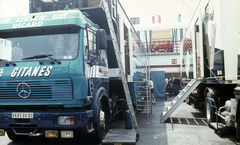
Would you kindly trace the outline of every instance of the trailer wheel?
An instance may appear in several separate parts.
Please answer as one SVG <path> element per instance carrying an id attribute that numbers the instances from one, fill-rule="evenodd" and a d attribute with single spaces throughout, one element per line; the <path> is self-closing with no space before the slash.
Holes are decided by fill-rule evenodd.
<path id="1" fill-rule="evenodd" d="M 236 133 L 236 137 L 239 138 L 240 138 L 240 115 L 238 115 L 240 111 L 240 102 L 238 99 L 237 111 L 236 115 L 237 114 L 236 118 L 237 116 L 236 120 L 237 119 L 236 123 L 237 121 Z"/>
<path id="2" fill-rule="evenodd" d="M 220 137 L 223 137 L 225 133 L 225 131 L 224 130 L 220 130 L 219 133 Z"/>
<path id="3" fill-rule="evenodd" d="M 136 141 L 140 140 L 139 139 L 139 133 L 137 131 L 136 136 Z"/>
<path id="4" fill-rule="evenodd" d="M 8 130 L 7 133 L 7 134 L 10 140 L 11 138 L 11 140 L 16 142 L 19 141 L 24 141 L 28 139 L 28 136 L 26 135 L 16 135 L 12 130 Z"/>
<path id="5" fill-rule="evenodd" d="M 205 107 L 206 115 L 206 119 L 208 126 L 212 128 L 212 126 L 210 124 L 210 115 L 211 117 L 211 122 L 215 122 L 216 120 L 215 108 L 213 108 L 209 105 L 212 105 L 212 101 L 211 100 L 209 104 L 206 97 L 213 98 L 213 94 L 210 92 L 208 92 L 205 97 Z"/>
<path id="6" fill-rule="evenodd" d="M 94 122 L 94 126 L 95 130 L 94 138 L 96 139 L 96 143 L 101 143 L 101 141 L 102 141 L 104 137 L 104 133 L 106 124 L 106 114 L 103 110 L 103 107 L 101 101 L 100 104 L 98 112 L 98 121 L 96 122 Z"/>

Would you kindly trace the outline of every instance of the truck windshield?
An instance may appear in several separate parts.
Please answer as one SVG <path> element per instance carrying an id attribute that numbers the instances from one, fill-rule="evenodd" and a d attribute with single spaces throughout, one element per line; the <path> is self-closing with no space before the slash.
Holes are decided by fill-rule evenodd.
<path id="1" fill-rule="evenodd" d="M 44 28 L 26 29 L 18 30 L 0 31 L 0 59 L 8 61 L 31 61 L 35 59 L 21 60 L 28 57 L 32 57 L 38 55 L 50 55 L 56 59 L 62 60 L 65 59 L 75 59 L 77 58 L 79 42 L 79 26 L 62 26 L 60 27 L 48 27 Z M 43 59 L 49 59 L 47 58 L 40 58 Z"/>

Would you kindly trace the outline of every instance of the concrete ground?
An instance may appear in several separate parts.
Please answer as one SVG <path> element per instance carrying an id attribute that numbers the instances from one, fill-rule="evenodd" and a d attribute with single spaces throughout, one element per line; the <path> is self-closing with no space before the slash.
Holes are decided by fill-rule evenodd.
<path id="1" fill-rule="evenodd" d="M 213 144 L 223 145 L 240 144 L 240 140 L 237 139 L 234 132 L 227 133 L 222 137 L 215 133 L 213 129 L 211 129 L 206 125 L 205 120 L 205 114 L 193 108 L 192 106 L 188 105 L 184 102 L 177 108 L 169 118 L 166 122 L 168 123 L 160 123 L 160 116 L 163 110 L 171 101 L 174 97 L 166 99 L 168 101 L 158 101 L 157 104 L 153 105 L 152 115 L 150 115 L 149 123 L 148 125 L 147 119 L 147 115 L 144 113 L 138 113 L 137 118 L 139 129 L 140 137 L 136 145 L 177 145 L 175 144 L 185 145 L 190 144 L 188 145 L 196 144 L 200 145 Z"/>
<path id="2" fill-rule="evenodd" d="M 160 123 L 160 115 L 165 107 L 165 106 L 169 104 L 173 97 L 165 101 L 158 101 L 153 107 L 152 114 L 147 119 L 147 114 L 144 112 L 137 112 L 138 129 L 140 137 L 136 144 L 139 145 L 190 145 L 194 144 L 201 145 L 231 145 L 240 144 L 240 140 L 235 137 L 235 132 L 226 133 L 222 138 L 217 134 L 204 123 L 205 118 L 204 114 L 183 102 L 175 111 L 169 118 L 165 123 Z M 16 143 L 9 140 L 7 136 L 3 136 L 5 137 L 0 137 L 0 145 L 44 145 L 64 145 L 68 144 L 75 145 L 87 145 L 90 143 L 87 141 L 85 143 L 81 143 L 77 140 L 51 140 L 43 138 L 31 139 L 27 141 L 23 142 Z M 117 128 L 125 128 L 125 122 L 120 120 Z M 92 139 L 90 138 L 85 140 L 90 140 Z"/>

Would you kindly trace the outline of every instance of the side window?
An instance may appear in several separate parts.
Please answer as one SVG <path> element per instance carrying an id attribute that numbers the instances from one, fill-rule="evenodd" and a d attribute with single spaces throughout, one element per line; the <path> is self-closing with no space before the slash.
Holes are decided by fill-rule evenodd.
<path id="1" fill-rule="evenodd" d="M 89 48 L 89 54 L 92 55 L 97 55 L 96 44 L 96 33 L 90 29 L 88 31 Z"/>
<path id="2" fill-rule="evenodd" d="M 99 50 L 100 52 L 99 53 L 100 53 L 100 59 L 101 59 L 101 61 L 103 61 L 106 65 L 108 65 L 108 62 L 107 62 L 107 53 L 106 50 Z M 107 67 L 108 67 L 108 66 Z"/>
<path id="3" fill-rule="evenodd" d="M 88 47 L 87 38 L 87 31 L 88 30 L 84 29 L 84 60 L 87 61 L 88 59 L 88 48 L 87 45 Z"/>
<path id="4" fill-rule="evenodd" d="M 97 56 L 96 40 L 96 32 L 90 29 L 85 29 L 84 32 L 84 59 L 86 60 L 90 59 L 88 57 L 89 54 L 90 58 L 92 56 Z"/>

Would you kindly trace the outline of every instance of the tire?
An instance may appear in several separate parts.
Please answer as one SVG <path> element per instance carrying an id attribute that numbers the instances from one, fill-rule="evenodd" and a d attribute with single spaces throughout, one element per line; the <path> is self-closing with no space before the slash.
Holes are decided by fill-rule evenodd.
<path id="1" fill-rule="evenodd" d="M 210 108 L 213 103 L 211 100 L 210 103 L 208 103 L 207 98 L 208 97 L 209 98 L 213 98 L 214 100 L 213 95 L 213 94 L 209 92 L 208 92 L 205 97 L 205 104 L 206 118 L 207 123 L 210 128 L 212 128 L 212 126 L 210 124 L 210 115 L 211 117 L 211 122 L 215 122 L 216 120 L 215 108 L 211 107 L 213 108 Z"/>
<path id="2" fill-rule="evenodd" d="M 240 122 L 239 117 L 237 121 L 236 134 L 236 136 L 239 140 L 240 136 Z"/>
<path id="3" fill-rule="evenodd" d="M 236 112 L 237 116 L 236 115 L 237 119 L 237 123 L 236 132 L 236 136 L 239 140 L 240 138 L 240 115 L 239 114 L 240 110 L 239 106 L 240 108 L 240 100 L 238 100 L 237 113 Z"/>
<path id="4" fill-rule="evenodd" d="M 95 134 L 94 133 L 95 142 L 99 144 L 100 143 L 101 143 L 104 137 L 104 133 L 106 129 L 106 114 L 103 110 L 103 107 L 101 101 L 100 104 L 98 112 L 98 121 L 96 122 L 94 122 Z"/>
<path id="5" fill-rule="evenodd" d="M 191 105 L 193 101 L 193 100 L 190 95 L 188 98 L 188 104 Z"/>
<path id="6" fill-rule="evenodd" d="M 8 130 L 7 133 L 8 136 L 10 140 L 17 142 L 18 141 L 24 141 L 28 139 L 28 136 L 26 135 L 16 135 L 12 130 Z"/>

